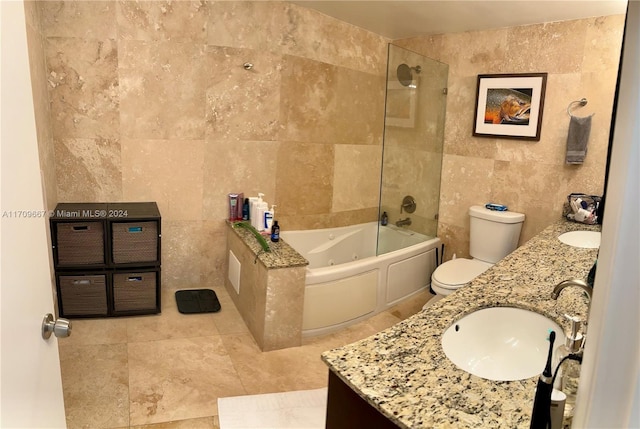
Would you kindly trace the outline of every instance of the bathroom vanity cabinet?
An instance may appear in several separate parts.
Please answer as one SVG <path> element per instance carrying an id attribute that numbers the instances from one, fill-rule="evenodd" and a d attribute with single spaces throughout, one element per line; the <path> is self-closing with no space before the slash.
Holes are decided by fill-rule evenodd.
<path id="1" fill-rule="evenodd" d="M 357 394 L 331 370 L 329 370 L 328 393 L 326 421 L 326 429 L 348 429 L 360 427 L 364 428 L 389 429 L 398 429 L 399 426 L 394 423 L 386 417 L 364 399 Z"/>
<path id="2" fill-rule="evenodd" d="M 50 224 L 59 316 L 64 317 L 104 317 L 159 313 L 161 309 L 160 299 L 161 247 L 161 218 L 156 202 L 137 202 L 133 203 L 59 203 L 50 218 Z"/>
<path id="3" fill-rule="evenodd" d="M 387 329 L 360 341 L 324 352 L 322 358 L 329 370 L 327 428 L 371 427 L 382 428 L 395 426 L 405 428 L 454 427 L 458 429 L 491 428 L 526 428 L 530 427 L 532 407 L 538 376 L 512 381 L 495 381 L 472 375 L 454 364 L 444 353 L 442 342 L 443 333 L 461 318 L 476 310 L 492 307 L 511 307 L 536 312 L 555 322 L 566 332 L 571 328 L 565 314 L 586 318 L 590 302 L 580 288 L 567 288 L 557 300 L 551 294 L 558 283 L 571 278 L 586 278 L 597 257 L 598 249 L 573 247 L 557 238 L 571 231 L 600 231 L 600 225 L 588 225 L 560 220 L 545 229 L 462 288 L 425 309 Z M 564 425 L 570 425 L 573 408 L 566 406 Z M 367 422 L 359 426 L 355 421 Z"/>

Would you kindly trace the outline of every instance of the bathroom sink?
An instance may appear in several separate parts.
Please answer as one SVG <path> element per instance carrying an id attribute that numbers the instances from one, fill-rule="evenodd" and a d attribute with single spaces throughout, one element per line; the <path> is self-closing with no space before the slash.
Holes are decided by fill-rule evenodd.
<path id="1" fill-rule="evenodd" d="M 509 381 L 525 379 L 539 375 L 544 369 L 549 348 L 548 333 L 553 329 L 556 333 L 554 348 L 564 343 L 564 334 L 560 326 L 546 317 L 534 312 L 512 307 L 492 307 L 478 310 L 467 315 L 457 321 L 443 333 L 442 344 L 445 354 L 458 368 L 477 376 L 494 381 Z"/>
<path id="2" fill-rule="evenodd" d="M 572 231 L 561 234 L 558 238 L 561 242 L 574 247 L 585 248 L 599 248 L 600 242 L 601 233 L 596 231 Z"/>

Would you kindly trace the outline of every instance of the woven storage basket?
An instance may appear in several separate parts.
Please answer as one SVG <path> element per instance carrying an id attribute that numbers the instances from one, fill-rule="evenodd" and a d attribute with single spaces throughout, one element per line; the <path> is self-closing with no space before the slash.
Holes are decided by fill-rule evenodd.
<path id="1" fill-rule="evenodd" d="M 80 265 L 103 264 L 105 261 L 104 248 L 104 231 L 102 222 L 90 222 L 65 222 L 56 224 L 57 248 L 57 259 L 58 265 Z"/>
<path id="2" fill-rule="evenodd" d="M 61 275 L 59 278 L 59 285 L 61 294 L 61 313 L 66 316 L 79 315 L 107 315 L 108 311 L 106 285 L 106 275 Z"/>
<path id="3" fill-rule="evenodd" d="M 128 273 L 119 273 L 113 274 L 114 309 L 116 312 L 146 310 L 150 310 L 155 309 L 157 305 L 156 292 L 157 279 L 158 277 L 156 272 L 130 272 Z"/>
<path id="4" fill-rule="evenodd" d="M 128 263 L 154 262 L 158 260 L 158 225 L 157 221 L 144 221 L 142 222 L 118 222 L 112 224 L 112 246 L 113 262 L 117 264 Z"/>

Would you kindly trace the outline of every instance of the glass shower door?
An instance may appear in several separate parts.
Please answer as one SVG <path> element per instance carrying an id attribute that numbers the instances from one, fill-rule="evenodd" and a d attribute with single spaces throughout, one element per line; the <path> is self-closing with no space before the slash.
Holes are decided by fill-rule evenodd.
<path id="1" fill-rule="evenodd" d="M 414 244 L 416 240 L 420 241 L 436 236 L 439 204 L 446 103 L 446 92 L 449 66 L 403 48 L 390 44 L 388 54 L 387 82 L 385 106 L 385 122 L 380 200 L 380 219 L 385 212 L 388 222 L 386 228 L 378 228 L 378 255 Z"/>

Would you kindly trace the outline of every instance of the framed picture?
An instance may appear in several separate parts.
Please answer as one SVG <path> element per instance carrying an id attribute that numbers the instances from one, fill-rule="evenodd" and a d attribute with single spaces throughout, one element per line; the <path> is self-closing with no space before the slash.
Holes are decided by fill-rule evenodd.
<path id="1" fill-rule="evenodd" d="M 498 74 L 478 75 L 476 106 L 474 120 L 473 135 L 481 137 L 503 138 L 539 141 L 541 128 L 547 73 L 527 73 L 525 74 Z"/>

